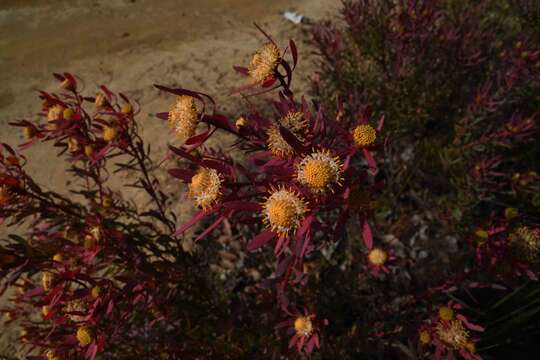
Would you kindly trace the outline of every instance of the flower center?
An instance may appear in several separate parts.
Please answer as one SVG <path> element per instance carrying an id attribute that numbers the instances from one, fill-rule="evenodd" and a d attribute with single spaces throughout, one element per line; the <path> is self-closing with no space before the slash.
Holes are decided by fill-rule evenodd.
<path id="1" fill-rule="evenodd" d="M 91 331 L 88 327 L 84 326 L 78 329 L 76 335 L 78 341 L 81 346 L 85 346 L 89 345 L 92 341 L 92 335 Z"/>
<path id="2" fill-rule="evenodd" d="M 368 146 L 374 143 L 376 139 L 376 133 L 375 129 L 371 126 L 367 124 L 363 124 L 356 127 L 353 132 L 353 138 L 358 147 L 363 147 Z"/>
<path id="3" fill-rule="evenodd" d="M 466 348 L 469 341 L 469 335 L 467 331 L 459 320 L 452 320 L 448 323 L 443 323 L 439 322 L 436 329 L 437 330 L 437 334 L 441 341 L 451 348 L 455 349 Z"/>
<path id="4" fill-rule="evenodd" d="M 193 97 L 184 95 L 182 95 L 177 97 L 175 102 L 168 114 L 169 125 L 180 139 L 186 139 L 194 135 L 199 121 L 199 118 L 196 106 Z"/>
<path id="5" fill-rule="evenodd" d="M 283 200 L 277 200 L 268 205 L 269 219 L 270 223 L 278 226 L 285 227 L 292 227 L 295 222 L 295 210 L 294 205 L 291 201 Z"/>
<path id="6" fill-rule="evenodd" d="M 368 255 L 369 262 L 374 265 L 379 266 L 383 265 L 387 260 L 388 256 L 386 252 L 383 250 L 378 248 L 374 248 L 376 249 L 371 250 Z"/>
<path id="7" fill-rule="evenodd" d="M 452 320 L 454 316 L 454 312 L 450 307 L 444 306 L 439 309 L 439 317 L 443 320 L 447 321 Z"/>
<path id="8" fill-rule="evenodd" d="M 307 317 L 301 316 L 296 319 L 294 323 L 294 328 L 298 336 L 308 336 L 312 333 L 313 329 L 313 325 L 312 322 L 309 317 Z"/>
<path id="9" fill-rule="evenodd" d="M 192 178 L 189 188 L 190 194 L 195 200 L 197 206 L 204 208 L 210 207 L 221 195 L 221 179 L 218 173 L 215 169 L 205 168 L 200 168 Z"/>

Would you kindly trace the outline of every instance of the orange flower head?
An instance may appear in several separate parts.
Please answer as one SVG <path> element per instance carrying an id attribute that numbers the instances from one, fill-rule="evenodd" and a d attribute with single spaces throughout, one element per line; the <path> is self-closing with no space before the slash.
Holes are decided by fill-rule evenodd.
<path id="1" fill-rule="evenodd" d="M 277 46 L 272 43 L 268 43 L 259 49 L 253 56 L 248 69 L 250 77 L 256 82 L 261 83 L 274 76 L 275 71 L 280 61 L 281 57 L 280 51 Z"/>
<path id="2" fill-rule="evenodd" d="M 365 147 L 371 145 L 375 142 L 376 138 L 376 131 L 371 125 L 365 124 L 361 124 L 356 127 L 353 131 L 353 137 L 354 141 L 358 147 Z"/>

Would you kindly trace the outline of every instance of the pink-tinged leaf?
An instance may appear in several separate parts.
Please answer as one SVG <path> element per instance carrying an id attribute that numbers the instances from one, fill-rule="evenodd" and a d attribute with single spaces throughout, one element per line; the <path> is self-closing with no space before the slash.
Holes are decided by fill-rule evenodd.
<path id="1" fill-rule="evenodd" d="M 305 149 L 303 145 L 298 138 L 294 135 L 286 128 L 280 125 L 279 129 L 280 133 L 283 138 L 292 148 L 298 152 L 302 153 Z"/>
<path id="2" fill-rule="evenodd" d="M 106 312 L 106 315 L 109 316 L 112 312 L 114 305 L 114 303 L 112 299 L 111 299 L 108 304 Z"/>
<path id="3" fill-rule="evenodd" d="M 349 215 L 347 210 L 344 210 L 340 215 L 334 229 L 334 241 L 338 241 L 342 235 L 345 228 L 345 225 L 348 219 L 348 215 Z"/>
<path id="4" fill-rule="evenodd" d="M 470 323 L 466 317 L 460 314 L 456 315 L 456 318 L 463 322 L 466 326 L 468 328 L 475 331 L 482 332 L 484 331 L 484 328 L 482 326 Z"/>
<path id="5" fill-rule="evenodd" d="M 225 216 L 220 216 L 220 217 L 199 235 L 195 240 L 196 241 L 198 241 L 203 238 L 209 234 L 218 227 L 225 218 Z"/>
<path id="6" fill-rule="evenodd" d="M 293 70 L 294 70 L 297 64 L 298 57 L 298 53 L 296 45 L 294 41 L 290 39 L 289 44 L 293 60 Z"/>
<path id="7" fill-rule="evenodd" d="M 175 147 L 171 145 L 169 145 L 169 149 L 175 154 L 181 157 L 191 161 L 197 164 L 199 164 L 199 160 L 197 158 L 190 154 L 186 151 L 180 148 Z"/>
<path id="8" fill-rule="evenodd" d="M 378 132 L 382 131 L 383 126 L 384 126 L 385 117 L 383 114 L 380 119 L 378 124 L 377 129 Z"/>
<path id="9" fill-rule="evenodd" d="M 98 348 L 97 344 L 94 342 L 92 342 L 88 348 L 86 353 L 85 355 L 88 360 L 94 360 L 96 356 Z"/>
<path id="10" fill-rule="evenodd" d="M 114 96 L 113 92 L 108 89 L 105 85 L 101 85 L 100 87 L 102 91 L 106 94 L 107 98 L 110 99 Z"/>
<path id="11" fill-rule="evenodd" d="M 313 351 L 315 344 L 314 336 L 312 336 L 307 343 L 306 348 L 306 353 L 309 354 Z"/>
<path id="12" fill-rule="evenodd" d="M 377 165 L 373 156 L 369 150 L 365 148 L 363 148 L 363 153 L 366 160 L 370 168 L 374 169 L 375 170 L 377 169 Z"/>
<path id="13" fill-rule="evenodd" d="M 299 339 L 299 336 L 295 334 L 290 340 L 288 346 L 289 350 L 290 349 L 295 346 Z"/>
<path id="14" fill-rule="evenodd" d="M 297 239 L 301 239 L 309 230 L 311 226 L 314 219 L 314 215 L 310 215 L 304 219 L 296 234 L 297 238 Z"/>
<path id="15" fill-rule="evenodd" d="M 204 210 L 200 210 L 186 223 L 184 224 L 178 229 L 174 232 L 172 236 L 175 237 L 183 233 L 194 225 L 198 222 L 203 218 L 204 218 L 206 214 Z"/>
<path id="16" fill-rule="evenodd" d="M 168 171 L 171 176 L 177 178 L 181 179 L 185 182 L 190 182 L 195 172 L 191 170 L 188 170 L 176 168 L 174 169 L 169 169 Z"/>
<path id="17" fill-rule="evenodd" d="M 200 144 L 207 140 L 209 137 L 209 131 L 206 131 L 202 133 L 191 137 L 189 138 L 185 141 L 185 145 L 191 145 Z"/>
<path id="18" fill-rule="evenodd" d="M 223 129 L 227 131 L 231 131 L 236 132 L 235 127 L 234 129 L 227 117 L 224 116 L 219 114 L 216 114 L 212 115 L 204 115 L 200 121 L 205 122 L 214 126 L 218 128 Z"/>
<path id="19" fill-rule="evenodd" d="M 249 69 L 245 67 L 237 66 L 233 66 L 233 69 L 238 72 L 244 75 L 248 76 L 249 74 Z"/>
<path id="20" fill-rule="evenodd" d="M 288 236 L 286 235 L 280 235 L 274 249 L 274 253 L 279 256 L 284 250 L 288 242 Z"/>
<path id="21" fill-rule="evenodd" d="M 372 249 L 373 245 L 373 237 L 371 229 L 367 219 L 364 218 L 363 221 L 362 229 L 362 233 L 364 241 L 365 246 L 366 244 L 367 249 Z"/>
<path id="22" fill-rule="evenodd" d="M 161 112 L 156 114 L 156 117 L 162 120 L 166 120 L 167 121 L 169 117 L 169 112 Z"/>
<path id="23" fill-rule="evenodd" d="M 254 251 L 259 248 L 265 245 L 273 239 L 274 239 L 276 234 L 270 230 L 266 230 L 256 236 L 249 242 L 247 247 L 249 252 L 250 251 Z"/>
<path id="24" fill-rule="evenodd" d="M 193 91 L 182 88 L 169 88 L 164 86 L 158 85 L 154 85 L 157 89 L 181 96 L 182 95 L 187 95 L 198 99 L 202 101 L 203 101 L 202 97 L 200 96 L 198 92 Z"/>
<path id="25" fill-rule="evenodd" d="M 310 243 L 311 238 L 311 234 L 308 232 L 305 237 L 301 253 L 298 255 L 302 258 L 303 258 Z"/>
<path id="26" fill-rule="evenodd" d="M 320 348 L 320 341 L 319 336 L 317 333 L 313 335 L 315 342 L 315 344 L 316 348 Z"/>
<path id="27" fill-rule="evenodd" d="M 231 201 L 229 202 L 223 203 L 223 207 L 234 210 L 249 211 L 257 212 L 261 210 L 261 205 L 257 203 L 248 202 L 240 201 Z"/>
<path id="28" fill-rule="evenodd" d="M 201 165 L 207 167 L 214 169 L 221 173 L 227 173 L 228 171 L 227 167 L 222 163 L 218 161 L 210 160 L 203 160 L 202 162 L 201 160 Z"/>
<path id="29" fill-rule="evenodd" d="M 276 274 L 275 274 L 278 279 L 280 277 L 284 274 L 290 263 L 293 259 L 293 256 L 288 256 L 283 259 L 283 260 L 279 262 L 276 270 Z"/>

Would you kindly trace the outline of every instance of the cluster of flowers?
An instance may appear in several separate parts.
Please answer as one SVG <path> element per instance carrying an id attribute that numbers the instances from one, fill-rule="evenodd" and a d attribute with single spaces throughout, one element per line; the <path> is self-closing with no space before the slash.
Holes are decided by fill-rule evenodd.
<path id="1" fill-rule="evenodd" d="M 350 219 L 355 219 L 363 237 L 356 240 L 365 242 L 368 267 L 374 271 L 388 271 L 387 264 L 393 257 L 381 247 L 374 247 L 372 231 L 369 222 L 371 200 L 381 188 L 381 183 L 374 180 L 378 170 L 373 154 L 381 142 L 379 136 L 384 119 L 373 120 L 368 109 L 360 112 L 354 124 L 326 117 L 321 108 L 310 106 L 304 98 L 297 99 L 291 89 L 292 76 L 297 62 L 296 45 L 291 41 L 288 49 L 282 51 L 268 35 L 269 42 L 256 52 L 248 68 L 236 67 L 237 71 L 249 77 L 249 83 L 242 90 L 263 89 L 263 93 L 278 89 L 277 98 L 272 103 L 275 108 L 275 115 L 265 116 L 253 109 L 239 117 L 234 123 L 216 113 L 214 101 L 206 94 L 179 88 L 156 87 L 177 96 L 169 111 L 157 115 L 165 121 L 183 145 L 170 148 L 173 154 L 186 161 L 186 167 L 170 169 L 169 174 L 186 182 L 193 202 L 200 209 L 191 220 L 177 229 L 172 236 L 179 236 L 198 223 L 206 223 L 196 240 L 209 236 L 225 220 L 239 227 L 246 224 L 254 235 L 247 245 L 248 251 L 255 251 L 267 245 L 272 246 L 277 260 L 274 282 L 277 302 L 287 320 L 279 324 L 278 328 L 287 326 L 293 334 L 289 346 L 308 353 L 320 344 L 320 328 L 327 320 L 318 321 L 316 312 L 308 303 L 303 312 L 287 292 L 288 285 L 305 285 L 308 275 L 303 268 L 305 259 L 341 238 Z M 237 138 L 233 146 L 243 151 L 248 160 L 241 163 L 224 154 L 207 148 L 203 145 L 219 128 Z M 291 52 L 292 64 L 284 58 L 287 51 Z M 205 111 L 209 105 L 214 108 L 210 114 Z M 206 125 L 199 133 L 199 124 Z M 247 97 L 261 94 L 250 93 Z"/>
<path id="2" fill-rule="evenodd" d="M 470 330 L 481 333 L 484 329 L 480 326 L 469 322 L 465 316 L 458 312 L 462 308 L 460 304 L 450 300 L 445 306 L 441 306 L 433 316 L 422 324 L 418 336 L 418 340 L 422 347 L 428 350 L 427 357 L 434 346 L 433 358 L 439 360 L 446 352 L 449 359 L 455 353 L 459 353 L 464 359 L 471 360 L 482 359 L 476 353 L 476 344 L 477 339 L 471 337 Z"/>

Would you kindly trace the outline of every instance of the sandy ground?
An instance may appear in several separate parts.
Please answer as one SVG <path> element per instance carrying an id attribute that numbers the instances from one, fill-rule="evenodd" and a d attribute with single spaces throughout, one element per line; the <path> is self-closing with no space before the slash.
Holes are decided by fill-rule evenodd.
<path id="1" fill-rule="evenodd" d="M 85 80 L 84 86 L 87 94 L 92 95 L 99 84 L 105 84 L 115 91 L 123 92 L 140 103 L 143 110 L 138 118 L 145 140 L 151 143 L 159 156 L 163 152 L 170 137 L 164 124 L 150 115 L 160 111 L 167 111 L 171 98 L 151 87 L 156 83 L 195 89 L 212 94 L 219 101 L 221 112 L 231 112 L 241 104 L 240 99 L 228 96 L 228 89 L 241 83 L 242 78 L 231 69 L 234 64 L 247 65 L 252 52 L 264 41 L 252 24 L 254 20 L 285 46 L 289 38 L 296 38 L 301 56 L 295 86 L 298 91 L 307 88 L 307 81 L 313 69 L 311 50 L 302 40 L 307 25 L 296 25 L 284 19 L 282 13 L 289 10 L 297 11 L 313 21 L 336 13 L 340 5 L 340 0 L 64 0 L 2 0 L 0 4 L 0 137 L 0 141 L 15 145 L 21 140 L 20 131 L 8 126 L 7 122 L 19 119 L 34 120 L 40 104 L 35 91 L 39 89 L 54 91 L 58 85 L 49 74 L 56 72 L 72 72 Z M 45 187 L 62 188 L 66 180 L 64 173 L 65 164 L 57 160 L 51 147 L 38 146 L 24 153 L 31 160 L 27 170 Z M 0 355 L 14 356 L 12 332 L 3 332 Z M 0 236 L 6 230 L 0 229 Z"/>

